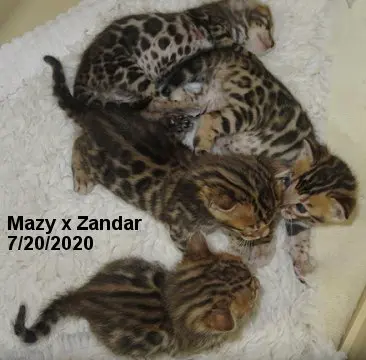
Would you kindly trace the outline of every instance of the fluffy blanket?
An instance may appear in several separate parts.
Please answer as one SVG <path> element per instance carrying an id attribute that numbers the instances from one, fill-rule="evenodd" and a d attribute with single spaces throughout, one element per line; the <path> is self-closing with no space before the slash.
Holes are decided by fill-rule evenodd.
<path id="1" fill-rule="evenodd" d="M 57 106 L 52 95 L 50 68 L 42 62 L 42 55 L 49 54 L 57 56 L 63 61 L 71 85 L 80 55 L 92 37 L 114 18 L 133 13 L 155 10 L 168 11 L 194 6 L 202 2 L 198 0 L 184 0 L 177 4 L 177 0 L 84 0 L 79 6 L 60 16 L 55 20 L 0 48 L 1 70 L 0 97 L 2 126 L 0 130 L 1 184 L 0 200 L 1 228 L 1 262 L 0 279 L 2 286 L 0 297 L 0 358 L 5 360 L 40 359 L 71 360 L 114 359 L 112 355 L 97 343 L 91 334 L 85 321 L 68 320 L 57 325 L 49 338 L 29 347 L 24 345 L 13 335 L 11 326 L 20 302 L 26 301 L 29 307 L 28 322 L 33 321 L 41 307 L 56 294 L 72 286 L 79 286 L 104 263 L 113 259 L 131 254 L 140 255 L 152 260 L 160 260 L 168 266 L 173 265 L 180 257 L 163 225 L 121 201 L 99 185 L 90 195 L 83 197 L 73 192 L 70 163 L 72 142 L 76 135 L 75 126 Z M 344 359 L 344 355 L 336 351 L 332 343 L 324 334 L 322 314 L 312 301 L 318 284 L 302 285 L 295 278 L 290 259 L 284 247 L 284 230 L 282 225 L 277 232 L 277 252 L 272 262 L 258 272 L 264 291 L 263 300 L 257 316 L 244 332 L 240 340 L 217 351 L 195 357 L 194 359 L 309 360 Z M 332 62 L 323 49 L 328 38 L 332 14 L 329 0 L 270 0 L 275 19 L 277 48 L 263 59 L 268 66 L 294 93 L 308 110 L 319 132 L 322 133 L 325 122 L 324 103 L 329 92 L 327 71 Z M 46 236 L 45 230 L 10 230 L 10 215 L 15 222 L 21 219 L 55 219 L 55 225 L 49 235 L 93 238 L 92 250 L 90 239 L 81 243 L 81 250 L 65 250 L 60 242 L 60 250 L 37 250 L 35 241 L 30 250 L 25 250 L 25 236 Z M 127 219 L 143 219 L 138 231 L 77 230 L 78 216 L 100 219 L 122 216 Z M 221 233 L 210 236 L 213 246 L 224 249 L 228 241 Z M 62 219 L 71 219 L 71 231 L 62 230 Z M 17 236 L 10 251 L 11 236 Z"/>

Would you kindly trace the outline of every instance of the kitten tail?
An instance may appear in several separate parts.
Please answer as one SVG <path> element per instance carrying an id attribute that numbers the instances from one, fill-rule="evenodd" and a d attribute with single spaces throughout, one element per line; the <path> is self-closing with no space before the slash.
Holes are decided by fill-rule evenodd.
<path id="1" fill-rule="evenodd" d="M 66 82 L 66 79 L 63 67 L 59 60 L 52 56 L 47 55 L 42 59 L 48 64 L 52 67 L 54 84 L 53 85 L 53 92 L 54 96 L 58 99 L 58 103 L 61 108 L 66 112 L 69 117 L 76 120 L 81 113 L 85 110 L 85 105 L 74 98 Z"/>
<path id="2" fill-rule="evenodd" d="M 73 296 L 69 295 L 65 295 L 52 301 L 49 306 L 44 309 L 35 323 L 29 328 L 25 327 L 26 315 L 26 307 L 24 304 L 20 305 L 13 327 L 15 335 L 16 335 L 25 343 L 31 344 L 36 342 L 42 337 L 48 336 L 51 330 L 51 326 L 55 324 L 62 318 L 68 315 L 72 315 L 69 312 L 70 305 L 73 300 Z"/>

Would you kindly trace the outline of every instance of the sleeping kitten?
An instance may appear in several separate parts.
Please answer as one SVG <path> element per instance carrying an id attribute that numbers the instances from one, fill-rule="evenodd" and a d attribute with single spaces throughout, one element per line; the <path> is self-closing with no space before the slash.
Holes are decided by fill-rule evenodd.
<path id="1" fill-rule="evenodd" d="M 258 298 L 259 282 L 250 272 L 240 258 L 227 253 L 214 253 L 209 250 L 203 236 L 198 234 L 188 242 L 187 252 L 173 270 L 169 271 L 160 264 L 149 262 L 140 258 L 128 258 L 117 260 L 106 265 L 83 286 L 58 297 L 42 310 L 36 322 L 29 328 L 25 327 L 26 313 L 26 306 L 21 304 L 14 326 L 15 334 L 26 343 L 35 343 L 41 337 L 49 335 L 52 326 L 63 317 L 71 317 L 84 318 L 89 322 L 90 328 L 99 341 L 117 355 L 125 355 L 135 357 L 147 357 L 164 353 L 175 354 L 194 354 L 218 346 L 240 332 L 246 321 L 252 314 Z"/>
<path id="2" fill-rule="evenodd" d="M 162 85 L 162 91 L 168 98 L 156 98 L 149 106 L 150 111 L 164 111 L 175 108 L 193 110 L 202 114 L 186 133 L 179 122 L 175 122 L 176 130 L 185 143 L 197 151 L 210 151 L 224 153 L 241 153 L 259 156 L 263 155 L 284 161 L 291 170 L 284 183 L 285 190 L 281 213 L 285 220 L 290 243 L 290 250 L 298 274 L 304 274 L 314 267 L 308 251 L 309 245 L 310 227 L 318 223 L 344 223 L 350 216 L 356 204 L 356 179 L 348 165 L 337 156 L 332 154 L 316 137 L 311 121 L 299 103 L 279 80 L 269 72 L 256 56 L 239 46 L 230 48 L 205 52 L 181 64 L 167 77 Z M 256 252 L 267 252 L 266 245 L 264 249 L 254 248 Z"/>
<path id="3" fill-rule="evenodd" d="M 84 130 L 74 144 L 72 162 L 75 190 L 83 194 L 89 193 L 98 182 L 124 200 L 140 209 L 148 212 L 157 219 L 169 226 L 171 237 L 178 247 L 183 250 L 186 244 L 181 240 L 188 238 L 200 230 L 207 232 L 220 228 L 237 235 L 241 241 L 270 241 L 282 193 L 279 183 L 284 175 L 283 168 L 265 158 L 233 154 L 225 156 L 210 154 L 196 156 L 186 147 L 167 135 L 167 127 L 161 122 L 156 123 L 145 119 L 134 112 L 127 106 L 123 114 L 87 108 L 72 97 L 66 85 L 61 64 L 56 59 L 48 62 L 54 67 L 54 90 L 60 105 Z"/>
<path id="4" fill-rule="evenodd" d="M 74 87 L 74 97 L 87 105 L 94 104 L 104 105 L 114 103 L 135 102 L 144 104 L 144 100 L 156 95 L 155 80 L 163 75 L 183 59 L 192 56 L 200 50 L 236 43 L 244 44 L 250 50 L 260 54 L 275 46 L 272 35 L 273 25 L 270 9 L 256 0 L 222 0 L 177 13 L 159 13 L 132 15 L 116 20 L 98 34 L 83 54 L 76 76 Z"/>

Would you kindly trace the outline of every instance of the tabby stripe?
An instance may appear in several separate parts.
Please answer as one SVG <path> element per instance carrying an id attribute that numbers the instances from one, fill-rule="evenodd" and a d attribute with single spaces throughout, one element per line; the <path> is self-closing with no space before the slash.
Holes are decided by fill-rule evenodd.
<path id="1" fill-rule="evenodd" d="M 223 284 L 222 280 L 218 282 L 217 281 L 212 283 L 207 283 L 199 288 L 198 289 L 196 284 L 194 284 L 194 288 L 192 289 L 187 288 L 187 283 L 185 287 L 184 287 L 180 284 L 179 284 L 183 294 L 182 295 L 182 300 L 188 300 L 191 298 L 195 298 L 199 296 L 197 295 L 200 295 L 209 291 L 213 291 L 213 290 L 222 288 Z"/>
<path id="2" fill-rule="evenodd" d="M 233 292 L 234 293 L 246 288 L 248 286 L 249 286 L 252 280 L 250 277 L 248 280 L 243 283 L 236 285 L 231 288 L 231 292 Z"/>
<path id="3" fill-rule="evenodd" d="M 292 145 L 284 150 L 285 151 L 279 152 L 274 152 L 272 155 L 273 158 L 280 158 L 284 155 L 291 152 L 291 151 L 298 150 L 296 149 L 300 150 L 303 145 L 303 138 L 300 138 Z M 272 143 L 271 146 L 273 145 Z"/>
<path id="4" fill-rule="evenodd" d="M 210 297 L 192 304 L 192 303 L 184 309 L 184 317 L 187 318 L 195 309 L 204 307 L 206 305 L 211 305 L 213 300 L 214 299 Z"/>
<path id="5" fill-rule="evenodd" d="M 222 127 L 223 131 L 227 134 L 230 134 L 230 122 L 227 118 L 223 116 L 222 119 Z"/>
<path id="6" fill-rule="evenodd" d="M 232 187 L 238 190 L 247 194 L 247 195 L 251 195 L 248 193 L 248 189 L 244 189 L 244 188 L 236 184 L 235 184 L 228 179 L 221 173 L 217 171 L 212 171 L 210 172 L 206 171 L 201 173 L 200 172 L 200 176 L 208 182 L 210 180 L 214 179 L 215 177 L 221 179 Z M 243 183 L 248 186 L 252 191 L 252 187 L 251 185 L 247 179 L 243 179 Z M 236 172 L 236 174 L 239 178 L 240 173 Z M 231 170 L 226 168 L 228 172 Z M 210 181 L 211 184 L 214 181 Z"/>
<path id="7" fill-rule="evenodd" d="M 212 262 L 212 260 L 201 260 L 201 261 L 190 264 L 186 266 L 184 270 L 180 270 L 178 275 L 176 276 L 180 275 L 179 276 L 180 281 L 182 281 L 186 278 L 185 277 L 189 275 L 193 272 L 195 272 L 200 269 L 204 270 L 206 267 L 206 266 L 211 264 Z"/>
<path id="8" fill-rule="evenodd" d="M 138 292 L 118 291 L 114 292 L 104 292 L 102 296 L 114 298 L 132 299 L 136 300 L 141 299 L 146 299 L 147 295 L 150 299 L 161 300 L 161 296 L 160 293 L 155 291 L 151 292 L 146 292 L 144 293 Z"/>
<path id="9" fill-rule="evenodd" d="M 223 164 L 222 167 L 231 175 L 235 175 L 243 184 L 252 191 L 253 189 L 253 185 L 251 181 L 250 182 L 249 177 L 245 177 L 242 172 L 238 171 L 230 166 L 229 164 Z M 248 161 L 245 166 L 251 169 L 255 176 L 256 175 L 261 178 L 262 177 L 264 172 L 263 171 L 256 168 L 252 167 L 249 161 Z"/>
<path id="10" fill-rule="evenodd" d="M 99 307 L 95 314 L 97 317 L 99 312 L 102 313 L 110 313 L 112 316 L 117 314 L 122 317 L 127 315 L 130 319 L 134 318 L 139 320 L 138 321 L 148 322 L 154 323 L 160 320 L 165 314 L 165 310 L 162 306 L 158 307 L 150 307 L 142 305 L 141 307 L 141 311 L 136 311 L 136 306 L 133 302 L 129 304 L 125 304 L 122 302 L 112 302 L 99 296 L 97 297 L 91 297 L 84 300 L 90 304 L 89 306 L 95 306 Z M 101 318 L 105 320 L 105 315 L 101 314 Z"/>
<path id="11" fill-rule="evenodd" d="M 241 129 L 243 125 L 243 120 L 244 122 L 242 115 L 238 111 L 234 109 L 233 112 L 235 116 L 236 120 L 235 125 L 236 132 L 239 132 Z"/>
<path id="12" fill-rule="evenodd" d="M 196 280 L 202 278 L 203 275 L 206 269 L 204 268 L 198 270 L 202 270 L 197 274 L 196 272 L 193 276 L 193 274 L 186 274 L 188 275 L 192 275 L 186 278 L 183 277 L 183 279 L 179 281 L 179 287 L 182 288 L 183 288 L 193 283 L 194 284 L 198 281 Z"/>
<path id="13" fill-rule="evenodd" d="M 126 307 L 136 308 L 143 311 L 149 311 L 147 312 L 156 311 L 160 311 L 163 315 L 164 311 L 164 310 L 161 304 L 161 300 L 158 304 L 140 303 L 137 303 L 133 301 L 129 302 L 125 302 L 121 303 L 121 306 Z M 148 300 L 147 298 L 146 301 Z"/>

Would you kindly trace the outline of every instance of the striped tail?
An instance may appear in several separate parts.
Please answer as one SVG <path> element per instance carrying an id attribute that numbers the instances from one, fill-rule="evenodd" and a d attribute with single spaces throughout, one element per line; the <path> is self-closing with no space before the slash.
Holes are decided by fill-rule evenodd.
<path id="1" fill-rule="evenodd" d="M 42 337 L 48 336 L 51 330 L 51 326 L 57 323 L 62 318 L 72 314 L 72 305 L 74 298 L 72 295 L 65 295 L 58 298 L 51 302 L 51 304 L 44 309 L 35 323 L 29 328 L 25 327 L 26 315 L 26 307 L 23 303 L 19 308 L 19 310 L 13 326 L 14 332 L 24 343 L 32 344 L 38 341 Z"/>
<path id="2" fill-rule="evenodd" d="M 45 62 L 51 66 L 53 71 L 53 92 L 54 96 L 58 99 L 58 103 L 61 108 L 66 112 L 69 117 L 75 119 L 85 110 L 86 106 L 82 103 L 75 99 L 71 93 L 69 88 L 66 82 L 66 79 L 63 67 L 60 61 L 54 57 L 48 55 L 43 58 Z"/>

